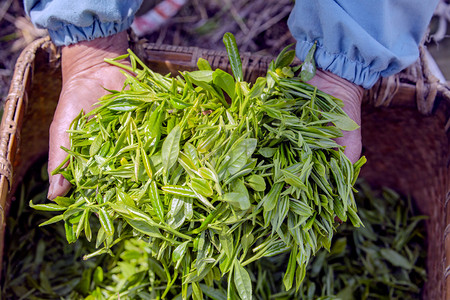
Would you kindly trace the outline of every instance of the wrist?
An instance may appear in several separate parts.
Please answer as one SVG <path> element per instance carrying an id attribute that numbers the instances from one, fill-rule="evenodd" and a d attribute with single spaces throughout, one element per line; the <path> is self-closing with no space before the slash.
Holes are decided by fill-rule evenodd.
<path id="1" fill-rule="evenodd" d="M 360 116 L 361 106 L 364 90 L 361 86 L 357 85 L 330 72 L 318 69 L 315 76 L 307 83 L 317 87 L 318 89 L 335 97 L 342 100 L 344 104 L 343 110 L 359 125 L 361 125 L 361 118 Z"/>
<path id="2" fill-rule="evenodd" d="M 359 103 L 361 103 L 364 92 L 364 88 L 328 71 L 320 70 L 322 69 L 317 69 L 316 75 L 308 83 L 314 85 L 319 82 L 322 84 L 325 82 L 329 83 L 330 87 L 334 87 L 333 89 L 339 88 L 340 91 L 346 93 L 347 97 Z M 338 98 L 342 97 L 342 95 L 338 95 L 341 97 L 335 96 Z"/>
<path id="3" fill-rule="evenodd" d="M 96 39 L 89 41 L 84 41 L 71 45 L 62 47 L 62 68 L 63 82 L 75 74 L 77 74 L 97 66 L 109 65 L 103 60 L 106 58 L 113 58 L 125 54 L 129 46 L 127 33 L 124 31 L 111 36 Z"/>

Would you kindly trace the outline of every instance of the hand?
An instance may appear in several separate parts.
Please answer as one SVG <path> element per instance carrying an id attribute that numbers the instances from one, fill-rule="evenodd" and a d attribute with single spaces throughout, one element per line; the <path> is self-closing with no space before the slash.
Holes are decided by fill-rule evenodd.
<path id="1" fill-rule="evenodd" d="M 347 113 L 349 117 L 353 120 L 361 127 L 361 105 L 363 93 L 363 88 L 348 81 L 332 73 L 325 71 L 317 70 L 316 74 L 308 83 L 315 86 L 320 90 L 342 100 L 344 104 L 343 110 Z M 337 143 L 345 147 L 344 154 L 349 158 L 352 163 L 354 163 L 360 158 L 362 146 L 361 135 L 361 128 L 353 131 L 344 131 L 342 137 L 336 139 Z"/>
<path id="2" fill-rule="evenodd" d="M 122 88 L 125 78 L 119 68 L 110 65 L 104 62 L 104 58 L 113 58 L 126 53 L 128 46 L 128 40 L 125 31 L 109 37 L 96 39 L 91 41 L 84 41 L 74 45 L 62 47 L 62 78 L 63 80 L 62 89 L 59 100 L 50 129 L 49 154 L 48 168 L 50 185 L 48 194 L 48 198 L 52 200 L 58 196 L 65 195 L 70 188 L 70 183 L 60 174 L 52 176 L 50 174 L 65 158 L 68 154 L 60 147 L 62 146 L 70 149 L 69 136 L 67 132 L 73 119 L 79 114 L 81 110 L 86 113 L 93 109 L 93 105 L 97 102 L 100 97 L 108 93 L 103 88 L 119 90 Z"/>

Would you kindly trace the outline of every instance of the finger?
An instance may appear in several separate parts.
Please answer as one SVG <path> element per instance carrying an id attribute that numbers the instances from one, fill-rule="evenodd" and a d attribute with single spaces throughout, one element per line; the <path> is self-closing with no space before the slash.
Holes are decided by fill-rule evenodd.
<path id="1" fill-rule="evenodd" d="M 71 185 L 61 174 L 57 174 L 50 177 L 50 185 L 47 197 L 48 199 L 53 200 L 59 196 L 65 196 L 70 189 Z"/>
<path id="2" fill-rule="evenodd" d="M 63 196 L 70 190 L 71 184 L 61 175 L 51 175 L 51 172 L 57 168 L 66 158 L 67 154 L 61 147 L 70 148 L 69 134 L 67 132 L 73 120 L 82 110 L 86 112 L 90 107 L 92 102 L 96 101 L 101 92 L 94 93 L 90 87 L 75 81 L 67 83 L 62 90 L 58 104 L 50 127 L 49 148 L 49 154 L 48 169 L 50 186 L 49 187 L 48 198 L 52 200 L 58 196 Z M 78 88 L 80 86 L 84 87 L 84 89 Z"/>
<path id="3" fill-rule="evenodd" d="M 340 145 L 346 146 L 345 147 L 344 154 L 348 157 L 351 162 L 354 163 L 360 158 L 362 148 L 361 135 L 361 131 L 362 130 L 359 129 L 352 131 L 344 131 L 343 133 L 343 137 L 336 138 L 336 142 Z"/>
<path id="4" fill-rule="evenodd" d="M 343 111 L 354 121 L 361 127 L 361 104 L 363 92 L 362 88 L 349 82 L 346 80 L 331 73 L 318 70 L 315 77 L 307 83 L 317 86 L 322 91 L 342 100 L 344 104 Z M 343 137 L 337 138 L 335 142 L 345 147 L 344 154 L 349 158 L 352 163 L 355 163 L 360 157 L 362 148 L 361 135 L 361 130 L 359 129 L 352 131 L 343 131 Z"/>
<path id="5" fill-rule="evenodd" d="M 52 123 L 50 127 L 49 152 L 49 156 L 48 169 L 50 186 L 49 187 L 48 196 L 47 194 L 48 199 L 52 200 L 58 196 L 63 196 L 69 191 L 71 186 L 69 182 L 60 174 L 55 175 L 51 175 L 51 172 L 56 169 L 57 166 L 63 162 L 67 154 L 60 146 L 69 147 L 69 139 L 68 135 L 66 131 L 70 124 L 66 124 L 65 120 L 71 120 L 74 118 L 59 120 L 55 114 L 55 119 Z"/>
<path id="6" fill-rule="evenodd" d="M 362 147 L 362 143 L 361 128 L 351 131 L 343 131 L 343 137 L 337 138 L 336 141 L 339 144 L 345 147 L 344 154 L 349 158 L 352 163 L 354 163 L 360 158 Z M 356 100 L 349 100 L 353 98 L 348 97 L 343 99 L 344 103 L 344 110 L 350 118 L 356 122 L 358 126 L 361 126 L 361 107 L 360 101 Z"/>
<path id="7" fill-rule="evenodd" d="M 78 78 L 67 80 L 63 87 L 53 121 L 50 127 L 49 152 L 49 156 L 48 169 L 50 186 L 49 187 L 48 198 L 52 200 L 58 196 L 63 196 L 70 190 L 71 184 L 61 175 L 51 175 L 51 172 L 57 168 L 64 160 L 68 154 L 60 147 L 70 148 L 69 134 L 67 132 L 73 120 L 81 111 L 88 112 L 93 108 L 93 104 L 97 102 L 99 98 L 107 93 L 103 88 L 117 89 L 123 85 L 124 77 L 117 69 L 109 73 L 109 69 L 101 68 L 101 70 L 92 70 L 86 74 L 80 74 Z"/>

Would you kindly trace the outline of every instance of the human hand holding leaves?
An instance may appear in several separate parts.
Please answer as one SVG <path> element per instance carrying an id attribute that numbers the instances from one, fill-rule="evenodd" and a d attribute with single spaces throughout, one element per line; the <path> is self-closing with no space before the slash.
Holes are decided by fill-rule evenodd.
<path id="1" fill-rule="evenodd" d="M 344 104 L 343 109 L 351 119 L 361 126 L 361 105 L 363 93 L 363 88 L 348 81 L 330 72 L 321 70 L 318 69 L 315 75 L 308 83 L 316 87 L 320 90 L 337 98 L 342 100 Z M 343 131 L 343 137 L 337 138 L 336 142 L 341 145 L 346 147 L 344 153 L 349 159 L 353 164 L 360 158 L 362 146 L 361 135 L 361 129 L 359 128 L 352 131 Z"/>
<path id="2" fill-rule="evenodd" d="M 97 102 L 100 97 L 108 93 L 104 88 L 117 90 L 121 89 L 125 79 L 120 69 L 105 62 L 104 58 L 116 57 L 127 52 L 128 42 L 126 32 L 122 32 L 109 37 L 96 39 L 91 41 L 84 41 L 77 44 L 63 47 L 62 52 L 62 72 L 63 82 L 62 89 L 59 100 L 50 129 L 49 154 L 48 170 L 50 177 L 50 185 L 48 195 L 49 200 L 64 195 L 70 188 L 70 184 L 61 174 L 51 175 L 52 171 L 63 162 L 67 154 L 60 146 L 70 148 L 69 137 L 67 131 L 73 119 L 79 114 L 81 110 L 86 113 L 93 109 L 93 105 Z"/>
<path id="3" fill-rule="evenodd" d="M 301 71 L 299 75 L 301 80 L 315 87 L 319 90 L 336 98 L 342 100 L 344 105 L 343 110 L 358 126 L 361 126 L 361 105 L 363 93 L 363 88 L 344 79 L 330 72 L 316 68 L 314 55 L 316 47 L 315 43 L 309 51 L 304 61 L 301 66 Z M 360 128 L 347 131 L 343 128 L 343 136 L 335 139 L 338 144 L 345 147 L 344 153 L 353 164 L 360 158 L 362 146 Z M 285 73 L 284 76 L 289 75 L 289 71 L 284 68 L 289 66 L 293 62 L 295 55 L 295 50 L 289 50 L 291 46 L 284 48 L 276 60 L 274 66 L 279 73 Z"/>

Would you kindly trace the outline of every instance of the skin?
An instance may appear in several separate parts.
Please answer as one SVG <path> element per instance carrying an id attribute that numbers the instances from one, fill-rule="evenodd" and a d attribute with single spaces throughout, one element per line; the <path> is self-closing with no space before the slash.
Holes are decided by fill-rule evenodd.
<path id="1" fill-rule="evenodd" d="M 78 115 L 81 110 L 88 112 L 93 109 L 93 105 L 98 101 L 98 98 L 108 93 L 104 88 L 111 89 L 121 89 L 123 85 L 125 78 L 120 69 L 104 62 L 104 58 L 113 58 L 126 53 L 128 46 L 128 40 L 126 32 L 122 32 L 115 35 L 104 38 L 100 38 L 90 41 L 85 41 L 62 48 L 62 89 L 59 100 L 50 129 L 49 154 L 48 170 L 50 178 L 50 185 L 48 194 L 48 198 L 52 200 L 58 196 L 65 195 L 70 188 L 69 182 L 61 175 L 51 175 L 50 173 L 63 161 L 67 154 L 60 147 L 70 148 L 69 140 L 69 136 L 66 131 L 70 126 L 71 121 Z"/>
<path id="2" fill-rule="evenodd" d="M 108 93 L 104 88 L 118 90 L 122 88 L 125 78 L 120 69 L 104 62 L 104 58 L 113 58 L 126 53 L 128 46 L 128 40 L 125 31 L 112 36 L 81 42 L 74 45 L 66 46 L 62 48 L 62 74 L 63 84 L 57 108 L 50 129 L 48 173 L 50 177 L 50 184 L 48 198 L 52 200 L 58 196 L 64 196 L 69 190 L 72 185 L 61 175 L 50 175 L 52 171 L 64 160 L 67 154 L 60 146 L 70 148 L 69 136 L 66 131 L 70 126 L 71 121 L 78 115 L 80 111 L 89 112 L 100 97 Z M 345 105 L 343 109 L 357 124 L 361 124 L 360 112 L 363 88 L 337 76 L 329 72 L 318 70 L 314 78 L 309 83 L 316 86 L 321 90 L 343 100 Z M 361 133 L 359 129 L 351 132 L 345 132 L 342 138 L 336 139 L 339 144 L 346 146 L 345 153 L 353 163 L 357 161 L 361 152 Z"/>
<path id="3" fill-rule="evenodd" d="M 322 91 L 342 100 L 344 104 L 343 110 L 347 113 L 349 117 L 353 120 L 361 127 L 361 105 L 364 89 L 360 86 L 354 84 L 332 73 L 326 71 L 318 70 L 315 76 L 308 83 L 318 87 Z M 361 128 L 353 131 L 344 131 L 342 137 L 336 139 L 338 144 L 345 146 L 344 154 L 349 158 L 352 163 L 354 163 L 360 158 L 362 146 L 361 135 Z"/>

